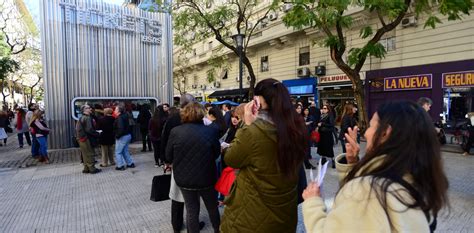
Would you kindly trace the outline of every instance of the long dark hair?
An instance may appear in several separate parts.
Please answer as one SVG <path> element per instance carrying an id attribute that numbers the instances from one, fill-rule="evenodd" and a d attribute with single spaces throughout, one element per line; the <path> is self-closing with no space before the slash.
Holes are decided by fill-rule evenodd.
<path id="1" fill-rule="evenodd" d="M 221 110 L 218 107 L 214 106 L 209 110 L 208 114 L 211 115 L 216 118 L 215 122 L 219 127 L 219 131 L 221 136 L 222 136 L 227 127 L 226 123 L 224 119 L 224 117 Z"/>
<path id="2" fill-rule="evenodd" d="M 280 82 L 274 79 L 266 79 L 259 82 L 255 88 L 255 95 L 263 97 L 268 106 L 268 112 L 269 116 L 274 123 L 277 130 L 278 158 L 278 165 L 282 173 L 289 178 L 295 177 L 300 166 L 305 157 L 307 146 L 308 136 L 306 127 L 302 116 L 297 114 L 291 101 L 289 93 L 286 87 Z"/>
<path id="3" fill-rule="evenodd" d="M 154 124 L 158 125 L 166 121 L 167 117 L 167 113 L 164 111 L 163 106 L 164 105 L 159 105 L 155 110 L 153 115 L 151 119 L 151 120 Z"/>
<path id="4" fill-rule="evenodd" d="M 342 115 L 342 119 L 346 115 L 351 117 L 354 116 L 354 110 L 353 112 L 354 106 L 355 105 L 351 103 L 347 103 L 346 105 L 345 103 L 344 110 Z"/>
<path id="5" fill-rule="evenodd" d="M 344 183 L 356 178 L 369 176 L 374 177 L 371 181 L 371 191 L 374 191 L 378 200 L 387 213 L 388 207 L 387 203 L 387 195 L 392 195 L 409 208 L 420 208 L 426 214 L 437 215 L 441 208 L 448 204 L 447 194 L 448 182 L 443 169 L 440 149 L 440 145 L 437 139 L 435 130 L 430 118 L 424 109 L 413 102 L 407 101 L 383 103 L 377 110 L 379 121 L 378 127 L 375 131 L 371 147 L 367 150 L 366 154 L 347 175 Z M 389 190 L 390 185 L 397 183 L 406 188 L 413 200 L 404 198 L 405 191 L 399 189 Z M 385 156 L 379 165 L 368 168 L 367 164 L 381 156 Z M 391 131 L 387 139 L 382 140 L 389 126 Z M 413 180 L 409 182 L 402 178 L 406 175 L 410 175 Z"/>

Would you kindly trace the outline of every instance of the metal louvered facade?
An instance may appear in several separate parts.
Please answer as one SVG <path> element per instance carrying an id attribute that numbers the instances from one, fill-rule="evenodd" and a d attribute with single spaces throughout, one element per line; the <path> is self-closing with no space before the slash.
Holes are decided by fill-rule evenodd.
<path id="1" fill-rule="evenodd" d="M 160 102 L 172 103 L 173 98 L 172 87 L 172 44 L 171 17 L 169 13 L 154 13 L 141 10 L 137 8 L 133 9 L 105 3 L 101 0 L 40 0 L 41 17 L 42 56 L 44 79 L 45 101 L 45 109 L 49 127 L 53 130 L 48 140 L 50 148 L 66 148 L 72 146 L 71 138 L 74 134 L 74 121 L 72 117 L 71 101 L 77 97 L 147 97 L 156 98 Z"/>

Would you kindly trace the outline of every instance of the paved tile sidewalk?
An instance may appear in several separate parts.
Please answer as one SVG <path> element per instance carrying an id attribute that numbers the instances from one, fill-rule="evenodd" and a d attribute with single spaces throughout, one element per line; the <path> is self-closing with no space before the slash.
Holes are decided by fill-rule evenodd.
<path id="1" fill-rule="evenodd" d="M 116 171 L 111 167 L 103 169 L 103 172 L 95 175 L 81 174 L 82 168 L 78 161 L 41 165 L 25 168 L 0 168 L 0 232 L 172 232 L 170 221 L 170 201 L 159 202 L 155 203 L 149 200 L 152 176 L 161 174 L 162 170 L 154 167 L 153 157 L 152 153 L 133 154 L 138 168 Z M 446 210 L 439 218 L 438 232 L 473 232 L 474 186 L 472 179 L 474 172 L 472 165 L 474 157 L 462 157 L 456 154 L 444 153 L 445 164 L 450 182 L 450 194 L 451 210 L 448 216 Z M 332 204 L 334 195 L 338 187 L 335 171 L 331 168 L 326 176 L 323 195 L 328 206 Z M 202 232 L 212 232 L 205 208 L 201 204 L 201 219 L 208 223 Z M 336 153 L 340 152 L 340 145 L 336 145 Z M 11 156 L 0 153 L 0 157 L 7 157 Z M 299 227 L 303 228 L 300 221 Z"/>
<path id="2" fill-rule="evenodd" d="M 16 134 L 11 134 L 8 139 L 7 144 L 8 145 L 0 147 L 0 169 L 5 168 L 23 168 L 35 166 L 39 166 L 48 165 L 39 162 L 31 156 L 31 146 L 27 145 L 25 140 L 25 144 L 23 148 L 19 148 L 18 140 Z M 80 162 L 80 152 L 79 148 L 69 148 L 71 149 L 48 150 L 48 154 L 49 158 L 51 164 L 64 164 L 76 162 Z M 137 142 L 139 143 L 131 144 L 130 149 L 131 153 L 135 154 L 140 153 L 141 147 L 141 142 Z M 96 151 L 99 156 L 100 153 L 100 149 L 98 147 Z"/>

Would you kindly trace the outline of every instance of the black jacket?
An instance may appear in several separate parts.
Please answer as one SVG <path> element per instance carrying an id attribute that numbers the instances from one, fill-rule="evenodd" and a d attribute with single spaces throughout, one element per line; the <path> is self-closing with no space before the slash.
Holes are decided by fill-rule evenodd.
<path id="1" fill-rule="evenodd" d="M 115 144 L 114 129 L 114 125 L 115 119 L 111 116 L 104 116 L 98 120 L 97 129 L 102 130 L 102 132 L 99 137 L 99 144 L 102 145 L 111 145 Z"/>
<path id="2" fill-rule="evenodd" d="M 114 124 L 114 128 L 115 138 L 117 138 L 117 139 L 128 134 L 131 134 L 131 127 L 130 127 L 128 114 L 124 113 L 123 113 L 119 115 L 119 117 L 115 120 Z"/>
<path id="3" fill-rule="evenodd" d="M 140 129 L 143 131 L 148 131 L 149 122 L 152 116 L 148 110 L 141 110 L 137 118 L 137 121 L 140 125 Z"/>
<path id="4" fill-rule="evenodd" d="M 341 123 L 341 129 L 339 134 L 339 138 L 340 140 L 344 139 L 345 135 L 345 132 L 346 134 L 349 127 L 352 128 L 357 125 L 356 119 L 352 116 L 346 115 L 342 118 Z"/>
<path id="5" fill-rule="evenodd" d="M 217 130 L 206 126 L 202 123 L 187 123 L 176 127 L 172 130 L 170 135 L 166 150 L 166 157 L 167 161 L 172 161 L 173 167 L 173 174 L 177 185 L 182 188 L 187 189 L 197 190 L 209 188 L 214 186 L 217 180 L 217 173 L 215 160 L 217 159 L 220 153 L 220 145 Z"/>
<path id="6" fill-rule="evenodd" d="M 177 126 L 181 125 L 181 121 L 180 114 L 176 114 L 176 115 L 169 116 L 171 117 L 166 121 L 161 137 L 160 152 L 160 159 L 166 163 L 170 163 L 173 161 L 170 161 L 166 160 L 166 149 L 168 140 L 172 129 Z"/>
<path id="7" fill-rule="evenodd" d="M 225 112 L 224 116 L 224 120 L 226 124 L 226 129 L 224 129 L 224 133 L 231 125 L 231 113 L 232 112 L 228 111 L 226 112 Z"/>

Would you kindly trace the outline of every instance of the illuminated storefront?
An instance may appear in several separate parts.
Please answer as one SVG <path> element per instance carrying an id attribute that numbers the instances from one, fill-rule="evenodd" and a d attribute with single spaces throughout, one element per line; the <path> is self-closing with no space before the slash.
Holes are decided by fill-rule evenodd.
<path id="1" fill-rule="evenodd" d="M 416 101 L 419 97 L 427 97 L 433 99 L 433 104 L 429 113 L 432 117 L 434 121 L 443 120 L 447 123 L 448 127 L 456 126 L 457 122 L 464 120 L 466 113 L 474 111 L 474 60 L 466 60 L 462 61 L 432 64 L 417 66 L 396 68 L 381 70 L 368 71 L 367 74 L 368 85 L 366 85 L 366 101 L 370 116 L 374 113 L 378 105 L 388 100 L 397 100 L 404 99 Z"/>

